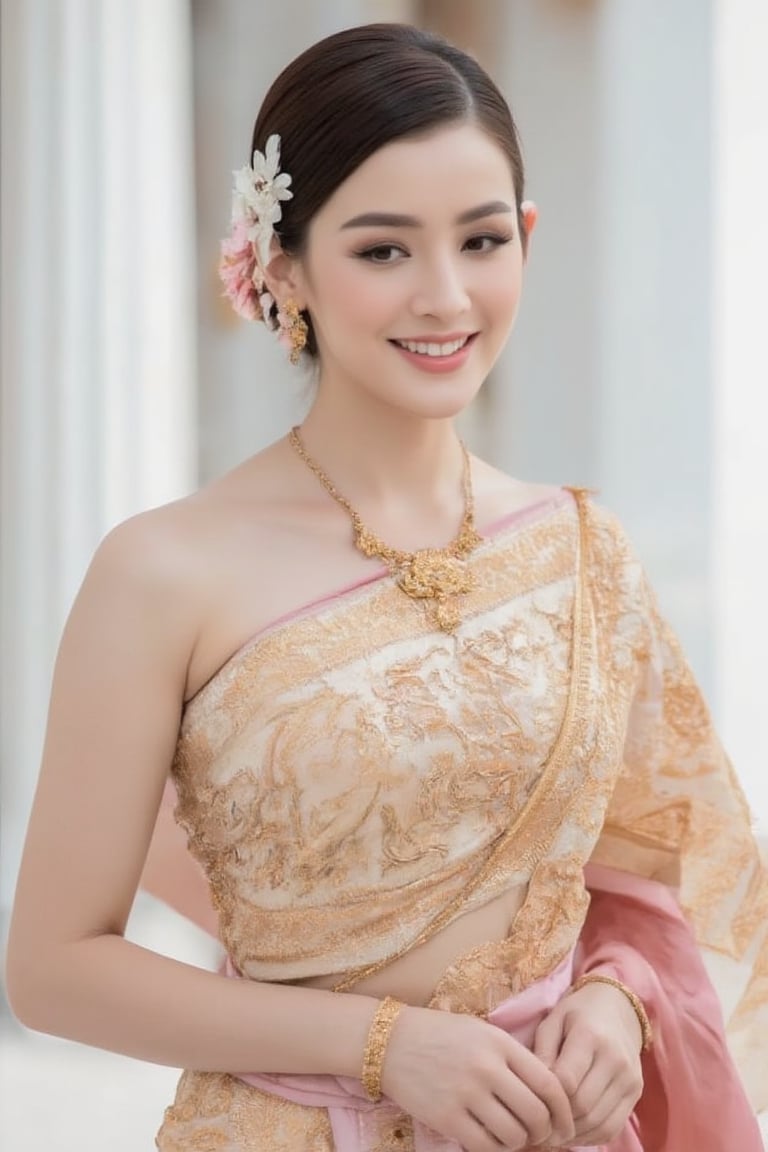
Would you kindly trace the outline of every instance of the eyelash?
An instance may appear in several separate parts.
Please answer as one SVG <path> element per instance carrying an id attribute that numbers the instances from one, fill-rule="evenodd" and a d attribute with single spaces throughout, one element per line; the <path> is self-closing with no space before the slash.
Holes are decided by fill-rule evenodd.
<path id="1" fill-rule="evenodd" d="M 397 263 L 392 259 L 376 260 L 375 254 L 385 252 L 398 252 L 405 257 L 409 254 L 397 244 L 377 244 L 356 253 L 357 257 L 373 264 L 387 265 Z M 496 233 L 485 233 L 470 237 L 465 243 L 465 246 L 478 241 L 491 241 L 491 247 L 468 249 L 474 254 L 485 255 L 511 242 L 513 236 Z"/>

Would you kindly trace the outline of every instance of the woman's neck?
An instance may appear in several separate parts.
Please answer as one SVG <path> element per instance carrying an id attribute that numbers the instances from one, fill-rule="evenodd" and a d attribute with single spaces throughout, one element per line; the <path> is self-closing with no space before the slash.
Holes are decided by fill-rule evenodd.
<path id="1" fill-rule="evenodd" d="M 463 458 L 459 439 L 451 419 L 426 419 L 393 408 L 352 401 L 341 406 L 324 400 L 321 392 L 299 430 L 305 449 L 351 503 L 407 508 L 450 507 L 460 499 Z"/>

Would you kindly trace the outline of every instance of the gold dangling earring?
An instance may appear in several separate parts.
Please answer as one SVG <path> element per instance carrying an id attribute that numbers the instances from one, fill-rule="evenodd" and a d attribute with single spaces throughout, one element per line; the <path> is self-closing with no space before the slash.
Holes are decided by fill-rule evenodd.
<path id="1" fill-rule="evenodd" d="M 280 310 L 278 320 L 286 338 L 286 342 L 289 349 L 289 358 L 291 365 L 298 365 L 301 353 L 307 344 L 309 329 L 296 302 L 289 298 Z"/>

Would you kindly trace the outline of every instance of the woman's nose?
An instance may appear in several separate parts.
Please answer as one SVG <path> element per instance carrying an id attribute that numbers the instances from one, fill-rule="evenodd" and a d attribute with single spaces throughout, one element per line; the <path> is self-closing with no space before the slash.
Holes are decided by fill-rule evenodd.
<path id="1" fill-rule="evenodd" d="M 469 310 L 471 303 L 465 280 L 455 260 L 446 258 L 434 262 L 423 270 L 412 303 L 414 314 L 421 316 L 433 316 L 442 320 L 446 320 L 461 315 Z"/>

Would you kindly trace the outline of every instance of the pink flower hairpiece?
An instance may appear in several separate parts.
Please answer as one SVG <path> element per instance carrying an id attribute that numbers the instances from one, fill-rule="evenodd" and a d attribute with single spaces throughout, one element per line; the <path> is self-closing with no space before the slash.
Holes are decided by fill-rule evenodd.
<path id="1" fill-rule="evenodd" d="M 234 183 L 230 235 L 222 241 L 219 274 L 225 289 L 225 294 L 238 314 L 249 320 L 262 320 L 273 330 L 279 327 L 278 321 L 272 314 L 274 299 L 265 288 L 264 271 L 269 264 L 274 227 L 282 218 L 281 202 L 292 198 L 290 174 L 280 172 L 280 135 L 274 134 L 268 138 L 264 153 L 254 150 L 252 164 L 234 172 Z"/>

